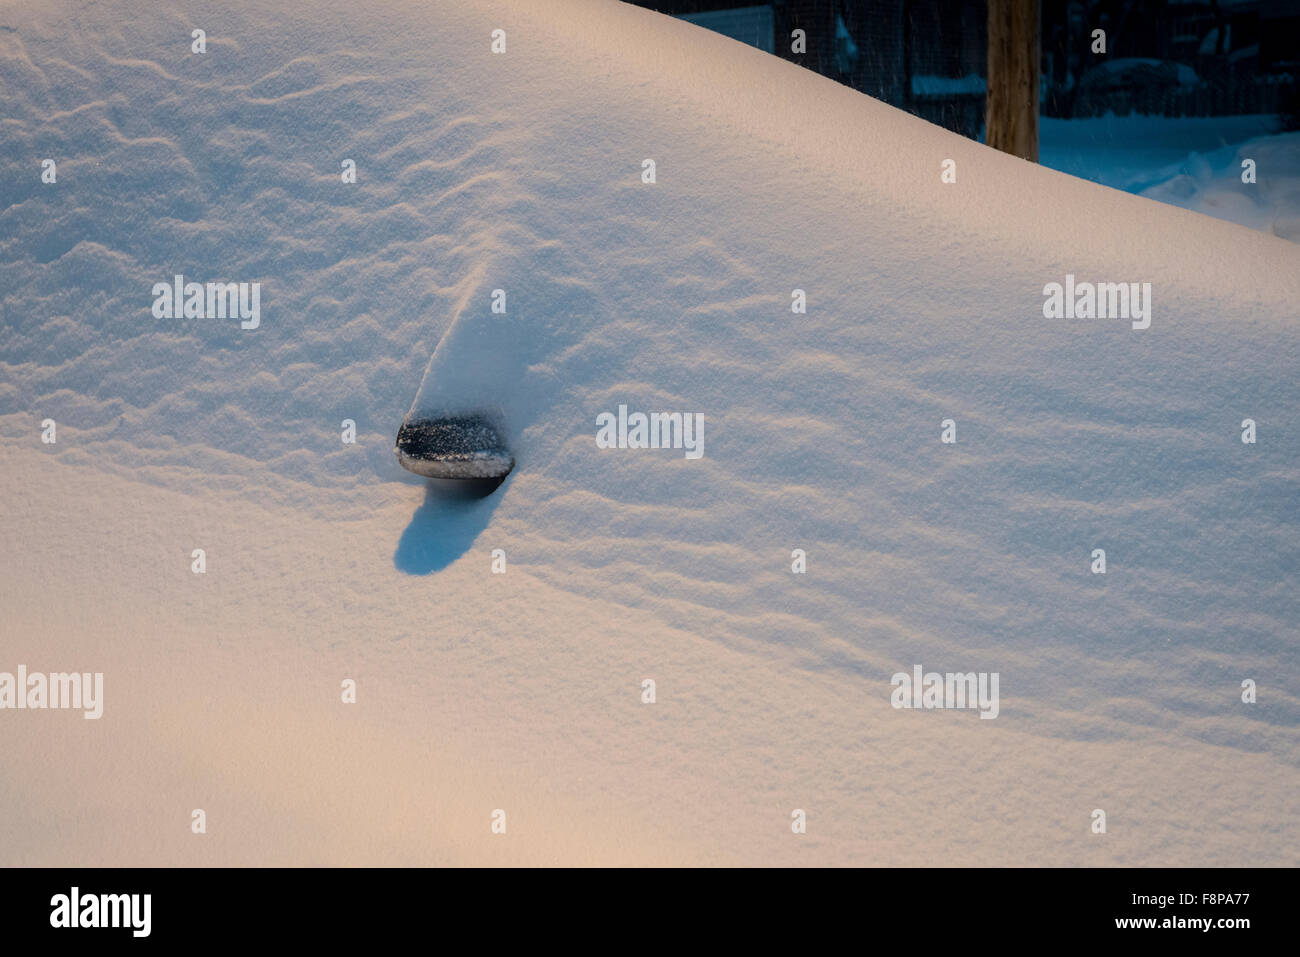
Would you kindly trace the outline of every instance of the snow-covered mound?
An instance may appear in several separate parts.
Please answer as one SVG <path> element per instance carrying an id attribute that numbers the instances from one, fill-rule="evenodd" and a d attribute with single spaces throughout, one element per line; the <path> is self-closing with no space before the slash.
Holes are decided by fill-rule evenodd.
<path id="1" fill-rule="evenodd" d="M 0 863 L 425 862 L 1279 863 L 1295 861 L 1300 537 L 1297 404 L 1300 247 L 1015 160 L 696 26 L 611 1 L 161 3 L 36 4 L 0 11 L 0 406 L 4 637 L 0 667 L 105 672 L 105 716 L 97 723 L 50 712 L 0 713 L 10 784 L 0 798 Z M 392 442 L 426 371 L 437 400 L 499 417 L 517 466 L 486 499 L 444 495 L 398 467 Z M 1000 674 L 1000 715 L 892 709 L 890 676 L 916 666 Z M 1044 286 L 1069 281 L 1150 284 L 1151 320 L 1044 318 Z M 154 287 L 184 281 L 261 283 L 260 320 L 158 318 Z M 703 450 L 599 448 L 598 419 L 621 410 L 703 416 Z M 1110 815 L 1109 834 L 1088 833 L 1094 808 Z M 208 835 L 188 830 L 192 808 L 207 810 Z M 488 829 L 496 808 L 511 816 L 506 837 Z M 339 702 L 343 679 L 358 681 L 357 704 Z M 807 811 L 808 833 L 791 834 L 791 810 Z M 1241 702 L 1242 680 L 1259 682 L 1259 703 Z M 1107 574 L 1090 574 L 1095 548 L 1106 549 Z"/>

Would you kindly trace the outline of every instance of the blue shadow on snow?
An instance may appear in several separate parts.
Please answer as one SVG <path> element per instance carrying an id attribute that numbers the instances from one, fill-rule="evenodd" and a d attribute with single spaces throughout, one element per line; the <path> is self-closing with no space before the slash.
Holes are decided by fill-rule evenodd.
<path id="1" fill-rule="evenodd" d="M 394 556 L 395 568 L 408 574 L 423 575 L 442 570 L 466 553 L 489 522 L 500 496 L 492 493 L 503 483 L 499 480 L 465 481 L 430 479 L 426 487 L 424 500 L 401 535 Z"/>

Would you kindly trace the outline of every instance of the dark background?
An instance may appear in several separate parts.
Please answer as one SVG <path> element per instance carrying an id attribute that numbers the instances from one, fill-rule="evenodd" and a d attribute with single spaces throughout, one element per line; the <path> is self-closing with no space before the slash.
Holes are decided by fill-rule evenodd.
<path id="1" fill-rule="evenodd" d="M 1300 0 L 1149 0 L 1041 0 L 1041 111 L 1044 116 L 1070 118 L 1137 113 L 1154 116 L 1214 116 L 1280 114 L 1283 128 L 1300 128 L 1300 105 L 1296 93 L 1300 64 Z M 649 0 L 627 0 L 637 5 L 680 16 L 747 42 L 964 135 L 983 138 L 988 4 L 966 0 Z M 792 54 L 790 36 L 795 28 L 807 31 L 807 53 Z M 1093 29 L 1106 30 L 1107 53 L 1091 53 Z"/>

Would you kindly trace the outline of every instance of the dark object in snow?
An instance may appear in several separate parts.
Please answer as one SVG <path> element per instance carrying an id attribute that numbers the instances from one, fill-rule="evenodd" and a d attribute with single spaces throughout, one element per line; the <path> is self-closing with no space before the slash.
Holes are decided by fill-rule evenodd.
<path id="1" fill-rule="evenodd" d="M 514 460 L 496 428 L 484 416 L 472 414 L 434 418 L 406 419 L 399 430 L 394 451 L 401 465 L 409 471 L 432 478 L 465 480 L 502 479 L 513 469 Z"/>

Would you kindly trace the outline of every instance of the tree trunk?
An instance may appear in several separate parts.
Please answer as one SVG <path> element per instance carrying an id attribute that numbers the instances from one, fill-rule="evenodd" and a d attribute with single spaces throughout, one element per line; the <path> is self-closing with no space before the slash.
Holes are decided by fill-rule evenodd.
<path id="1" fill-rule="evenodd" d="M 1039 0 L 988 0 L 988 74 L 986 108 L 986 145 L 1035 162 L 1038 158 L 1038 133 L 1040 54 Z"/>

